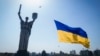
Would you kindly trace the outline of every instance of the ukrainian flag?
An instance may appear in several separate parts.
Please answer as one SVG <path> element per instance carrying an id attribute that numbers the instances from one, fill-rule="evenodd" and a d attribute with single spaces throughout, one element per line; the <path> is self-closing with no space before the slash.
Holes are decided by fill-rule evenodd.
<path id="1" fill-rule="evenodd" d="M 89 46 L 89 41 L 86 33 L 83 29 L 79 28 L 73 28 L 66 25 L 62 23 L 55 20 L 55 22 L 57 29 L 59 40 L 61 42 L 74 43 L 82 44 L 84 47 L 89 48 L 90 44 Z"/>

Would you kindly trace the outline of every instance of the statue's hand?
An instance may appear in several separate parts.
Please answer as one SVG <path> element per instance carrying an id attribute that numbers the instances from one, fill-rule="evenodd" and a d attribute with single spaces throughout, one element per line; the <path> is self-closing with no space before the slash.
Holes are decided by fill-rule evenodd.
<path id="1" fill-rule="evenodd" d="M 20 12 L 17 13 L 20 14 Z"/>
<path id="2" fill-rule="evenodd" d="M 38 17 L 34 17 L 33 20 L 36 20 L 37 18 Z"/>

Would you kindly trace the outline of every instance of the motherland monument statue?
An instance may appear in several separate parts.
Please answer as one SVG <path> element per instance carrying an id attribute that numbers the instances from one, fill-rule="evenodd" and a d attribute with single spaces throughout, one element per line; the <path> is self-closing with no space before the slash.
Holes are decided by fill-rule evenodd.
<path id="1" fill-rule="evenodd" d="M 15 56 L 29 56 L 29 53 L 27 51 L 28 45 L 28 41 L 31 34 L 31 32 L 32 26 L 36 19 L 37 19 L 37 15 L 39 14 L 35 13 L 32 13 L 32 18 L 33 20 L 28 22 L 29 17 L 25 17 L 26 20 L 24 21 L 21 16 L 21 10 L 22 6 L 21 3 L 19 9 L 18 14 L 20 21 L 20 27 L 21 31 L 20 32 L 20 36 L 19 47 L 17 52 Z"/>

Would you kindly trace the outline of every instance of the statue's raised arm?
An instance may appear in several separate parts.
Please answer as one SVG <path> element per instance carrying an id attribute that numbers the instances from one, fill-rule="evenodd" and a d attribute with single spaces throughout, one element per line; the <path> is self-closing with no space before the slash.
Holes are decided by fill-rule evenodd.
<path id="1" fill-rule="evenodd" d="M 20 20 L 23 21 L 21 15 L 20 16 L 21 10 L 22 5 L 20 3 L 19 12 L 18 10 L 18 15 Z"/>

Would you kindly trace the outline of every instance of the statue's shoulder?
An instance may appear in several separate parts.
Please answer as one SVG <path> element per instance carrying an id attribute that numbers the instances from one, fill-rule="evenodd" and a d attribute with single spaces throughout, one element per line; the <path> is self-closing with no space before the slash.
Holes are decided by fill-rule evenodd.
<path id="1" fill-rule="evenodd" d="M 30 21 L 29 24 L 33 24 L 33 21 Z"/>
<path id="2" fill-rule="evenodd" d="M 19 22 L 22 24 L 25 23 L 23 20 Z"/>

